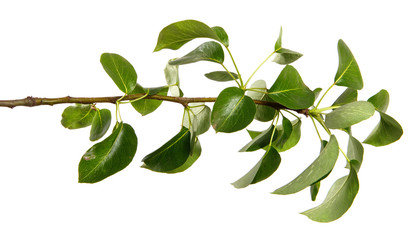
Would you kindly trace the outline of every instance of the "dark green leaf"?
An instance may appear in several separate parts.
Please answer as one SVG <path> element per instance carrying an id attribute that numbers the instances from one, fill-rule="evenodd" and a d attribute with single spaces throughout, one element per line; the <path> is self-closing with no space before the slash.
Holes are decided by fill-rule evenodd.
<path id="1" fill-rule="evenodd" d="M 355 161 L 353 162 L 353 166 L 357 173 L 359 170 L 363 161 L 363 159 L 364 149 L 362 145 L 357 139 L 350 135 L 349 136 L 347 152 L 347 156 L 350 160 L 356 160 L 356 163 Z M 347 168 L 349 169 L 350 168 L 350 164 L 348 163 L 346 167 Z"/>
<path id="2" fill-rule="evenodd" d="M 117 54 L 109 53 L 102 53 L 100 61 L 104 69 L 114 82 L 121 91 L 127 94 L 131 92 L 135 88 L 137 79 L 137 75 L 133 67 L 126 59 L 121 56 Z"/>
<path id="3" fill-rule="evenodd" d="M 145 99 L 141 99 L 131 103 L 131 104 L 137 112 L 144 116 L 153 112 L 162 104 L 162 100 Z M 148 93 L 148 95 L 157 95 L 166 96 L 168 92 L 168 87 L 164 86 L 165 87 L 149 88 L 144 88 L 138 84 L 137 84 L 136 88 L 129 94 L 144 94 Z"/>
<path id="4" fill-rule="evenodd" d="M 93 119 L 90 134 L 90 139 L 91 141 L 95 141 L 101 138 L 101 137 L 105 135 L 110 126 L 111 122 L 111 112 L 107 109 L 98 109 L 95 111 L 95 115 Z"/>
<path id="5" fill-rule="evenodd" d="M 282 129 L 281 133 L 282 133 L 279 138 L 277 143 L 274 145 L 279 149 L 283 149 L 285 143 L 287 142 L 293 131 L 293 126 L 290 120 L 283 116 L 282 119 Z"/>
<path id="6" fill-rule="evenodd" d="M 179 72 L 178 70 L 179 66 L 177 65 L 170 65 L 168 62 L 164 70 L 166 81 L 169 86 L 169 89 L 172 95 L 176 97 L 181 97 L 184 95 L 183 94 L 179 86 L 180 85 L 179 80 Z M 169 62 L 172 61 L 171 59 Z"/>
<path id="7" fill-rule="evenodd" d="M 232 72 L 230 73 L 226 71 L 216 71 L 212 72 L 205 74 L 205 77 L 212 80 L 221 82 L 232 81 L 239 78 L 237 74 Z"/>
<path id="8" fill-rule="evenodd" d="M 303 54 L 291 50 L 284 48 L 280 48 L 282 49 L 277 50 L 275 56 L 273 60 L 273 62 L 283 65 L 291 64 L 292 63 L 299 59 L 299 58 L 303 56 Z"/>
<path id="9" fill-rule="evenodd" d="M 390 144 L 400 139 L 400 138 L 403 134 L 403 130 L 400 124 L 393 118 L 385 113 L 379 112 L 380 114 L 380 120 L 379 124 L 375 127 L 371 133 L 363 142 L 374 146 L 382 146 Z"/>
<path id="10" fill-rule="evenodd" d="M 192 104 L 193 103 L 189 104 L 190 108 L 189 115 L 187 114 L 184 115 L 183 124 L 186 128 L 189 128 L 189 124 L 191 120 L 193 125 L 195 125 L 196 129 L 196 135 L 200 135 L 206 132 L 210 128 L 211 124 L 211 109 L 207 106 L 202 103 Z M 190 121 L 189 122 L 189 118 L 190 116 Z"/>
<path id="11" fill-rule="evenodd" d="M 182 172 L 186 170 L 193 165 L 200 156 L 202 149 L 199 141 L 196 137 L 196 143 L 191 155 L 188 158 L 184 164 L 173 170 L 165 172 L 167 173 L 177 173 Z"/>
<path id="12" fill-rule="evenodd" d="M 238 151 L 243 152 L 255 151 L 265 147 L 266 146 L 270 143 L 272 137 L 272 141 L 273 141 L 278 137 L 278 133 L 273 125 L 270 126 L 270 127 L 256 136 L 247 144 L 241 149 Z"/>
<path id="13" fill-rule="evenodd" d="M 117 123 L 111 135 L 102 141 L 96 144 L 87 151 L 83 156 L 79 164 L 79 183 L 93 183 L 98 182 L 120 171 L 130 164 L 137 150 L 137 138 L 133 128 L 129 125 L 124 123 Z"/>
<path id="14" fill-rule="evenodd" d="M 363 88 L 363 82 L 361 74 L 357 63 L 352 53 L 348 47 L 343 40 L 339 40 L 338 45 L 339 64 L 337 72 L 335 77 L 335 81 L 336 85 L 341 86 L 346 86 L 355 89 L 359 90 Z"/>
<path id="15" fill-rule="evenodd" d="M 297 177 L 289 183 L 282 187 L 274 191 L 273 194 L 282 194 L 280 195 L 292 194 L 300 191 L 321 180 L 330 173 L 334 166 L 338 157 L 339 152 L 339 148 L 338 143 L 334 135 L 332 135 L 329 142 L 326 146 L 321 152 L 317 159 L 308 167 Z"/>
<path id="16" fill-rule="evenodd" d="M 357 174 L 355 169 L 351 166 L 349 175 L 341 178 L 336 181 L 332 186 L 329 191 L 323 203 L 316 207 L 308 210 L 300 214 L 306 215 L 312 220 L 319 222 L 330 222 L 335 220 L 339 218 L 349 209 L 353 202 L 358 192 L 359 188 L 359 184 Z"/>
<path id="17" fill-rule="evenodd" d="M 267 92 L 266 83 L 264 80 L 257 80 L 251 85 L 250 89 L 257 90 L 255 91 L 248 91 L 247 94 L 250 97 L 254 100 L 271 101 L 273 101 L 268 95 L 263 92 Z M 256 106 L 256 110 L 255 119 L 259 121 L 266 122 L 271 120 L 275 117 L 276 111 L 274 108 L 267 106 L 257 104 Z"/>
<path id="18" fill-rule="evenodd" d="M 310 186 L 310 190 L 311 200 L 314 201 L 315 201 L 320 188 L 320 181 L 319 181 L 315 183 L 314 183 Z"/>
<path id="19" fill-rule="evenodd" d="M 171 24 L 162 29 L 159 35 L 156 47 L 155 46 L 154 52 L 159 51 L 166 48 L 168 49 L 177 50 L 185 44 L 190 41 L 197 38 L 210 38 L 222 42 L 215 31 L 204 23 L 194 20 L 185 20 L 177 22 Z"/>
<path id="20" fill-rule="evenodd" d="M 388 107 L 389 103 L 389 93 L 385 90 L 384 89 L 382 90 L 373 96 L 368 99 L 368 102 L 372 103 L 375 106 L 376 110 L 381 112 L 385 113 Z"/>
<path id="21" fill-rule="evenodd" d="M 346 104 L 349 103 L 357 101 L 357 98 L 358 94 L 356 89 L 348 88 L 335 100 L 335 102 L 331 105 L 334 106 L 341 106 Z"/>
<path id="22" fill-rule="evenodd" d="M 211 123 L 216 132 L 234 132 L 243 129 L 251 123 L 254 117 L 256 111 L 256 107 L 254 101 L 249 97 L 244 95 L 244 91 L 242 89 L 235 87 L 231 87 L 223 90 L 218 96 L 213 108 L 211 118 Z"/>
<path id="23" fill-rule="evenodd" d="M 190 146 L 191 148 L 190 139 L 191 134 L 188 128 L 182 127 L 181 131 L 171 139 L 162 146 L 153 152 L 144 157 L 143 161 L 144 163 L 143 167 L 157 172 L 167 172 L 172 171 L 180 167 L 185 164 L 188 159 L 190 155 Z"/>
<path id="24" fill-rule="evenodd" d="M 264 180 L 273 174 L 278 168 L 281 161 L 280 155 L 278 153 L 273 147 L 270 147 L 265 153 L 262 158 L 248 173 L 238 180 L 231 184 L 237 188 L 242 188 L 246 187 L 251 184 L 253 184 Z"/>
<path id="25" fill-rule="evenodd" d="M 216 27 L 212 27 L 212 29 L 216 34 L 217 35 L 220 42 L 226 47 L 230 46 L 229 45 L 229 39 L 227 34 L 223 28 L 218 26 L 214 26 Z"/>
<path id="26" fill-rule="evenodd" d="M 202 44 L 192 51 L 186 55 L 180 58 L 170 61 L 169 62 L 170 65 L 181 65 L 193 63 L 200 61 L 208 61 L 218 63 L 220 64 L 224 62 L 224 54 L 222 46 L 218 43 L 214 42 L 210 41 L 212 42 L 206 42 Z"/>
<path id="27" fill-rule="evenodd" d="M 299 141 L 301 136 L 301 121 L 302 120 L 298 119 L 292 122 L 292 128 L 291 132 L 288 137 L 287 134 L 284 129 L 284 125 L 277 126 L 277 129 L 279 133 L 279 137 L 277 141 L 273 144 L 275 148 L 276 148 L 278 152 L 283 152 L 290 149 L 296 145 Z M 288 128 L 290 127 L 285 127 Z"/>
<path id="28" fill-rule="evenodd" d="M 331 129 L 339 129 L 346 128 L 365 120 L 373 116 L 375 110 L 374 106 L 370 103 L 366 101 L 358 101 L 356 102 L 349 103 L 342 106 L 327 114 L 325 120 L 326 126 Z"/>
<path id="29" fill-rule="evenodd" d="M 309 107 L 313 105 L 314 99 L 314 94 L 303 82 L 299 74 L 295 68 L 289 65 L 287 65 L 282 71 L 271 88 L 269 90 L 269 96 L 275 101 L 289 108 L 294 109 L 304 109 Z"/>
<path id="30" fill-rule="evenodd" d="M 95 116 L 95 112 L 89 104 L 77 104 L 74 106 L 70 106 L 66 108 L 65 109 L 62 114 L 62 118 L 61 123 L 65 128 L 72 129 L 76 129 L 86 127 L 91 125 L 94 117 Z"/>

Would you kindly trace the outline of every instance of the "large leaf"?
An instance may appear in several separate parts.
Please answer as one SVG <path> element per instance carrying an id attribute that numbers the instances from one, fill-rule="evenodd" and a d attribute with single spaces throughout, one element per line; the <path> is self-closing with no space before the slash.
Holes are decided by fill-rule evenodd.
<path id="1" fill-rule="evenodd" d="M 366 101 L 359 101 L 350 103 L 344 105 L 327 114 L 325 120 L 326 126 L 331 129 L 341 129 L 346 128 L 365 120 L 373 116 L 375 110 L 374 106 L 370 103 Z"/>
<path id="2" fill-rule="evenodd" d="M 330 222 L 335 220 L 339 218 L 349 209 L 353 202 L 358 192 L 359 188 L 359 184 L 357 174 L 355 169 L 351 166 L 349 175 L 341 178 L 336 181 L 332 186 L 329 191 L 323 203 L 316 207 L 300 213 L 307 216 L 312 220 L 319 222 Z"/>
<path id="3" fill-rule="evenodd" d="M 392 143 L 400 139 L 400 138 L 403 134 L 403 130 L 400 124 L 393 118 L 385 113 L 379 112 L 380 114 L 380 120 L 379 124 L 375 127 L 371 133 L 363 142 L 374 146 L 384 146 Z"/>
<path id="4" fill-rule="evenodd" d="M 223 49 L 220 44 L 212 41 L 208 42 L 206 42 L 202 44 L 192 51 L 186 55 L 180 58 L 174 59 L 176 60 L 169 61 L 169 64 L 174 65 L 181 65 L 193 63 L 200 61 L 208 61 L 218 63 L 220 64 L 224 62 L 224 54 Z"/>
<path id="5" fill-rule="evenodd" d="M 186 170 L 193 165 L 200 156 L 202 149 L 200 143 L 198 139 L 196 139 L 195 147 L 194 148 L 191 155 L 187 158 L 186 162 L 179 167 L 170 171 L 165 172 L 167 173 L 177 173 L 182 172 Z"/>
<path id="6" fill-rule="evenodd" d="M 162 100 L 146 99 L 141 99 L 131 103 L 131 104 L 137 112 L 144 116 L 154 111 L 162 104 Z M 136 88 L 130 93 L 133 94 L 144 94 L 148 93 L 148 95 L 159 95 L 166 96 L 168 92 L 168 87 L 146 88 L 144 88 L 138 84 L 137 84 Z"/>
<path id="7" fill-rule="evenodd" d="M 99 139 L 106 134 L 106 133 L 110 126 L 111 122 L 111 112 L 107 109 L 97 109 L 95 113 L 95 115 L 93 119 L 90 134 L 90 139 L 91 141 L 95 141 Z"/>
<path id="8" fill-rule="evenodd" d="M 179 66 L 177 65 L 170 65 L 168 62 L 164 70 L 165 76 L 166 81 L 169 86 L 169 89 L 172 95 L 176 97 L 181 97 L 184 95 L 183 94 L 179 86 L 180 86 L 179 79 Z M 169 62 L 172 61 L 171 59 Z"/>
<path id="9" fill-rule="evenodd" d="M 388 107 L 389 103 L 389 93 L 385 90 L 383 89 L 376 94 L 368 99 L 368 102 L 372 103 L 375 106 L 376 110 L 381 112 L 385 113 Z"/>
<path id="10" fill-rule="evenodd" d="M 263 80 L 256 80 L 250 87 L 250 89 L 252 89 L 256 91 L 251 91 L 249 90 L 247 93 L 248 96 L 255 100 L 269 101 L 273 100 L 266 94 L 263 92 L 267 92 L 266 82 Z M 269 121 L 273 119 L 276 113 L 275 109 L 271 107 L 257 104 L 259 105 L 256 105 L 256 111 L 255 118 L 256 120 L 264 122 Z"/>
<path id="11" fill-rule="evenodd" d="M 230 72 L 230 73 L 226 71 L 216 71 L 212 72 L 205 74 L 205 78 L 206 77 L 209 79 L 220 82 L 232 81 L 239 78 L 237 74 L 235 73 Z"/>
<path id="12" fill-rule="evenodd" d="M 359 90 L 363 88 L 363 82 L 361 74 L 357 63 L 352 53 L 348 47 L 343 40 L 338 40 L 338 47 L 339 63 L 337 72 L 335 76 L 335 80 L 336 85 L 342 86 L 346 86 L 351 88 Z"/>
<path id="13" fill-rule="evenodd" d="M 309 107 L 313 104 L 314 100 L 314 93 L 305 85 L 296 69 L 288 64 L 281 72 L 275 82 L 269 90 L 269 96 L 275 101 L 289 108 L 294 109 L 304 109 Z"/>
<path id="14" fill-rule="evenodd" d="M 278 168 L 281 161 L 280 156 L 274 147 L 270 147 L 265 153 L 259 162 L 246 174 L 242 178 L 231 184 L 237 188 L 243 188 L 248 186 L 248 185 L 256 183 L 266 179 L 274 173 Z"/>
<path id="15" fill-rule="evenodd" d="M 335 100 L 335 102 L 331 105 L 334 106 L 341 106 L 346 104 L 349 103 L 357 101 L 357 98 L 358 94 L 356 89 L 348 88 Z"/>
<path id="16" fill-rule="evenodd" d="M 210 38 L 222 42 L 226 40 L 224 36 L 222 41 L 217 34 L 221 34 L 219 30 L 214 30 L 205 24 L 201 22 L 194 20 L 185 20 L 177 22 L 171 24 L 162 29 L 158 37 L 157 45 L 154 50 L 155 52 L 166 48 L 168 49 L 177 50 L 185 44 L 190 41 L 197 38 Z"/>
<path id="17" fill-rule="evenodd" d="M 189 104 L 190 108 L 189 113 L 184 115 L 183 124 L 186 128 L 190 128 L 190 124 L 195 125 L 194 128 L 196 128 L 196 135 L 200 135 L 208 131 L 211 125 L 211 109 L 207 106 L 202 103 L 192 104 L 193 103 Z"/>
<path id="18" fill-rule="evenodd" d="M 243 90 L 239 88 L 235 87 L 231 87 L 223 90 L 219 95 L 213 107 L 211 118 L 211 123 L 216 132 L 234 132 L 243 129 L 251 123 L 254 117 L 256 111 L 256 107 L 254 101 L 249 97 L 245 95 Z"/>
<path id="19" fill-rule="evenodd" d="M 273 194 L 279 194 L 283 195 L 296 193 L 306 188 L 322 179 L 331 172 L 335 164 L 338 157 L 339 152 L 339 148 L 338 143 L 334 135 L 332 135 L 329 142 L 326 146 L 321 152 L 317 159 L 308 167 L 297 177 L 289 183 L 278 189 L 273 192 Z"/>
<path id="20" fill-rule="evenodd" d="M 144 157 L 143 161 L 144 163 L 143 167 L 157 172 L 167 172 L 172 171 L 182 166 L 188 159 L 190 155 L 190 146 L 191 148 L 190 139 L 191 134 L 188 128 L 182 127 L 181 131 L 171 139 L 159 148 L 153 152 Z"/>
<path id="21" fill-rule="evenodd" d="M 130 164 L 137 150 L 137 138 L 133 128 L 129 125 L 124 123 L 117 123 L 111 135 L 102 141 L 96 144 L 88 150 L 83 156 L 79 164 L 79 183 L 93 183 L 98 182 L 120 171 Z"/>
<path id="22" fill-rule="evenodd" d="M 71 129 L 76 129 L 86 127 L 91 125 L 94 117 L 95 116 L 95 112 L 91 105 L 89 104 L 77 104 L 74 106 L 70 106 L 66 108 L 65 109 L 62 114 L 61 124 L 66 128 Z"/>
<path id="23" fill-rule="evenodd" d="M 271 140 L 274 141 L 278 136 L 278 132 L 272 124 L 270 127 L 256 136 L 247 144 L 241 149 L 240 148 L 240 152 L 245 152 L 254 151 L 263 148 L 269 144 Z"/>
<path id="24" fill-rule="evenodd" d="M 121 56 L 117 54 L 111 53 L 102 53 L 100 61 L 104 69 L 114 82 L 121 91 L 127 94 L 131 92 L 135 88 L 137 79 L 137 75 L 133 67 L 126 59 Z"/>

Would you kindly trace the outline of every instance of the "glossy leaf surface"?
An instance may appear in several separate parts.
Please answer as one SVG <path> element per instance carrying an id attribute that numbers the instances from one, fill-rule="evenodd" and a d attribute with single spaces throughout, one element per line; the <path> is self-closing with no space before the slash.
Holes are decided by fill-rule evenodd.
<path id="1" fill-rule="evenodd" d="M 208 61 L 217 63 L 221 63 L 220 64 L 224 62 L 224 54 L 223 49 L 220 44 L 212 41 L 210 42 L 206 42 L 202 44 L 192 51 L 186 55 L 180 58 L 174 59 L 176 60 L 169 61 L 169 64 L 174 65 L 181 65 L 193 63 L 200 61 Z"/>
<path id="2" fill-rule="evenodd" d="M 365 120 L 373 116 L 375 110 L 374 106 L 370 103 L 366 101 L 359 101 L 350 103 L 344 105 L 327 114 L 325 120 L 326 126 L 331 129 L 341 129 L 346 128 Z"/>
<path id="3" fill-rule="evenodd" d="M 240 152 L 244 152 L 255 151 L 265 147 L 266 146 L 270 143 L 271 137 L 273 141 L 278 137 L 278 133 L 275 128 L 275 127 L 271 125 L 270 127 L 256 136 L 247 144 L 241 149 L 240 148 Z"/>
<path id="4" fill-rule="evenodd" d="M 373 96 L 368 99 L 368 102 L 372 103 L 375 106 L 376 110 L 384 113 L 386 112 L 389 104 L 390 99 L 389 94 L 385 89 L 382 90 Z"/>
<path id="5" fill-rule="evenodd" d="M 288 150 L 295 146 L 299 141 L 301 137 L 301 121 L 302 120 L 299 119 L 292 121 L 292 129 L 290 134 L 286 133 L 285 134 L 284 125 L 277 126 L 277 129 L 280 137 L 278 139 L 273 145 L 278 151 L 279 152 L 283 152 Z"/>
<path id="6" fill-rule="evenodd" d="M 167 173 L 177 173 L 182 172 L 186 170 L 192 166 L 200 156 L 201 154 L 202 149 L 200 143 L 198 139 L 196 139 L 196 143 L 193 145 L 195 145 L 191 155 L 188 157 L 184 164 L 183 164 L 179 167 L 170 171 L 165 172 Z"/>
<path id="7" fill-rule="evenodd" d="M 114 82 L 121 91 L 127 94 L 131 92 L 135 88 L 137 80 L 137 75 L 133 67 L 126 59 L 121 56 L 117 54 L 111 53 L 102 53 L 100 61 L 104 69 Z"/>
<path id="8" fill-rule="evenodd" d="M 133 128 L 129 125 L 124 123 L 117 123 L 111 135 L 102 141 L 96 144 L 88 150 L 83 156 L 79 164 L 79 183 L 93 183 L 98 182 L 120 171 L 130 164 L 137 150 L 137 138 Z"/>
<path id="9" fill-rule="evenodd" d="M 61 124 L 66 128 L 70 129 L 74 129 L 83 128 L 91 125 L 94 117 L 95 116 L 95 112 L 92 108 L 90 104 L 75 104 L 77 105 L 66 107 L 62 114 Z"/>
<path id="10" fill-rule="evenodd" d="M 268 95 L 263 92 L 267 92 L 267 88 L 266 83 L 264 80 L 256 80 L 250 87 L 250 89 L 253 89 L 257 91 L 248 91 L 247 94 L 250 97 L 255 100 L 269 101 L 273 101 Z M 273 119 L 276 113 L 275 109 L 271 107 L 257 104 L 256 106 L 256 110 L 255 119 L 259 121 L 265 122 L 269 121 Z"/>
<path id="11" fill-rule="evenodd" d="M 348 47 L 343 40 L 339 40 L 338 45 L 339 64 L 337 72 L 335 76 L 335 80 L 336 85 L 340 86 L 344 86 L 359 90 L 363 88 L 363 81 L 359 67 L 352 53 Z"/>
<path id="12" fill-rule="evenodd" d="M 138 112 L 143 116 L 144 116 L 153 112 L 162 104 L 162 100 L 146 99 L 141 99 L 131 103 L 131 104 L 137 112 Z M 148 95 L 157 95 L 166 96 L 168 92 L 168 87 L 146 88 L 144 88 L 138 84 L 137 84 L 136 88 L 130 93 L 133 94 L 144 94 L 148 93 Z"/>
<path id="13" fill-rule="evenodd" d="M 208 79 L 220 82 L 232 81 L 239 78 L 237 74 L 231 72 L 231 74 L 226 71 L 215 71 L 213 72 L 212 72 L 205 74 L 205 78 L 206 76 Z"/>
<path id="14" fill-rule="evenodd" d="M 374 146 L 384 146 L 392 143 L 400 139 L 403 134 L 403 130 L 400 124 L 393 118 L 385 113 L 379 112 L 380 114 L 380 121 L 376 127 L 375 127 L 371 133 L 363 142 Z"/>
<path id="15" fill-rule="evenodd" d="M 95 115 L 93 119 L 90 134 L 90 141 L 95 141 L 101 138 L 101 137 L 105 135 L 110 126 L 111 122 L 111 112 L 107 109 L 99 109 L 95 111 Z"/>
<path id="16" fill-rule="evenodd" d="M 293 126 L 290 120 L 283 116 L 282 119 L 282 129 L 281 134 L 278 140 L 275 144 L 275 146 L 279 149 L 283 149 L 284 146 L 290 137 L 293 131 Z"/>

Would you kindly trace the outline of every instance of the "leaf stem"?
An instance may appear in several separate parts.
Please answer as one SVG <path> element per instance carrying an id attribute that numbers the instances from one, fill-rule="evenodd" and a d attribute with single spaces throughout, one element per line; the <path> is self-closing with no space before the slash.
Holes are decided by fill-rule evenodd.
<path id="1" fill-rule="evenodd" d="M 257 67 L 248 79 L 245 84 L 244 87 L 246 87 L 249 82 L 256 73 L 262 66 L 263 65 L 265 64 L 268 59 L 272 57 L 273 54 L 275 54 L 275 51 L 274 51 Z"/>
<path id="2" fill-rule="evenodd" d="M 237 72 L 239 78 L 240 84 L 239 86 L 242 88 L 243 88 L 243 81 L 241 75 L 237 66 L 230 50 L 227 46 L 226 48 L 229 54 L 235 68 Z"/>
<path id="3" fill-rule="evenodd" d="M 272 144 L 274 135 L 275 135 L 276 127 L 278 123 L 279 119 L 279 113 L 283 114 L 279 111 L 276 111 L 274 118 L 272 121 L 271 126 L 275 126 L 275 128 L 272 133 L 270 138 L 269 147 L 267 148 L 270 148 Z M 275 120 L 275 125 L 274 123 Z"/>
<path id="4" fill-rule="evenodd" d="M 323 99 L 327 93 L 331 90 L 334 85 L 335 87 L 336 82 L 334 82 L 325 92 L 319 100 L 317 104 L 314 109 L 317 109 Z"/>
<path id="5" fill-rule="evenodd" d="M 232 74 L 226 67 L 223 63 L 220 63 L 221 65 L 232 78 L 236 82 L 239 87 L 241 87 L 240 83 L 237 81 L 237 80 Z"/>
<path id="6" fill-rule="evenodd" d="M 312 120 L 313 124 L 314 127 L 316 131 L 320 141 L 320 142 L 324 141 L 322 139 L 319 131 L 313 117 L 310 115 L 310 119 Z"/>

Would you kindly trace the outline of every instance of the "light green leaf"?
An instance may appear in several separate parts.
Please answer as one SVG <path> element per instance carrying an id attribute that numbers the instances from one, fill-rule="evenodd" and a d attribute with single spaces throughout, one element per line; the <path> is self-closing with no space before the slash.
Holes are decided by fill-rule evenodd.
<path id="1" fill-rule="evenodd" d="M 403 130 L 400 124 L 393 118 L 385 113 L 379 112 L 380 114 L 380 120 L 379 124 L 375 127 L 369 136 L 365 139 L 363 143 L 366 143 L 375 146 L 384 146 L 392 143 L 400 139 L 403 134 Z"/>
<path id="2" fill-rule="evenodd" d="M 356 102 L 349 103 L 342 106 L 327 114 L 326 113 L 325 123 L 328 128 L 333 129 L 339 129 L 346 128 L 365 120 L 369 118 L 374 114 L 375 110 L 374 106 L 370 103 L 366 101 L 358 101 Z"/>
<path id="3" fill-rule="evenodd" d="M 219 34 L 218 30 L 215 31 L 204 23 L 194 20 L 186 20 L 177 22 L 171 24 L 162 29 L 158 37 L 157 44 L 153 52 L 159 51 L 166 48 L 168 49 L 177 50 L 185 44 L 190 41 L 197 38 L 210 38 L 222 42 L 222 41 L 217 34 Z"/>
<path id="4" fill-rule="evenodd" d="M 300 191 L 321 180 L 330 173 L 334 166 L 338 157 L 339 152 L 339 148 L 338 143 L 334 135 L 332 135 L 329 142 L 326 146 L 321 152 L 317 159 L 308 167 L 297 177 L 289 183 L 282 187 L 274 191 L 273 194 L 282 194 L 280 195 L 292 194 Z"/>
<path id="5" fill-rule="evenodd" d="M 162 146 L 153 152 L 144 157 L 143 161 L 144 163 L 143 167 L 157 172 L 167 172 L 172 171 L 180 167 L 185 164 L 188 159 L 190 155 L 191 146 L 190 141 L 191 135 L 190 131 L 186 127 L 182 127 L 181 131 L 171 139 Z"/>
<path id="6" fill-rule="evenodd" d="M 341 106 L 346 104 L 349 103 L 357 101 L 357 98 L 358 94 L 356 89 L 348 88 L 335 100 L 335 102 L 331 105 L 334 106 Z"/>
<path id="7" fill-rule="evenodd" d="M 235 87 L 231 87 L 223 90 L 218 96 L 213 108 L 211 116 L 211 123 L 216 132 L 234 132 L 243 129 L 250 124 L 253 120 L 256 111 L 256 107 L 254 101 L 249 97 L 244 95 L 244 91 L 242 89 Z"/>
<path id="8" fill-rule="evenodd" d="M 94 117 L 95 116 L 95 112 L 90 104 L 77 104 L 74 106 L 70 106 L 66 108 L 65 109 L 62 114 L 61 124 L 66 128 L 71 129 L 76 129 L 86 127 L 91 125 Z"/>
<path id="9" fill-rule="evenodd" d="M 238 151 L 242 152 L 246 152 L 255 151 L 265 147 L 266 146 L 270 143 L 271 137 L 273 142 L 278 136 L 278 133 L 273 125 L 270 126 L 270 127 L 256 136 L 247 144 L 241 149 Z"/>
<path id="10" fill-rule="evenodd" d="M 317 99 L 320 94 L 322 90 L 322 88 L 317 88 L 313 90 L 314 96 L 315 94 L 315 99 Z"/>
<path id="11" fill-rule="evenodd" d="M 288 64 L 281 72 L 273 85 L 269 90 L 269 96 L 275 101 L 283 105 L 288 108 L 295 109 L 304 109 L 309 107 L 313 105 L 314 99 L 314 93 L 305 85 L 296 69 Z"/>
<path id="12" fill-rule="evenodd" d="M 166 81 L 169 86 L 169 91 L 171 92 L 172 96 L 178 97 L 182 97 L 184 95 L 183 94 L 179 86 L 180 86 L 179 77 L 179 69 L 178 71 L 179 66 L 177 65 L 170 65 L 168 62 L 164 70 L 165 76 Z M 169 62 L 171 61 L 173 60 L 169 60 Z"/>
<path id="13" fill-rule="evenodd" d="M 117 54 L 111 53 L 102 53 L 100 61 L 104 69 L 114 82 L 121 91 L 127 94 L 131 92 L 135 88 L 137 80 L 137 75 L 133 67 L 126 59 L 121 56 Z"/>
<path id="14" fill-rule="evenodd" d="M 199 141 L 196 137 L 196 143 L 194 144 L 195 146 L 193 150 L 191 155 L 189 156 L 184 164 L 177 168 L 170 171 L 165 172 L 168 173 L 177 173 L 182 172 L 186 170 L 193 165 L 200 156 L 202 149 Z"/>
<path id="15" fill-rule="evenodd" d="M 106 134 L 106 133 L 110 126 L 111 122 L 111 112 L 107 109 L 96 109 L 94 117 L 92 123 L 90 134 L 90 141 L 95 141 L 99 139 Z"/>
<path id="16" fill-rule="evenodd" d="M 281 26 L 279 37 L 278 35 L 278 37 L 276 42 L 275 43 L 275 52 L 281 49 L 282 47 L 282 37 L 283 31 Z"/>
<path id="17" fill-rule="evenodd" d="M 79 183 L 93 183 L 98 182 L 120 171 L 130 164 L 137 150 L 137 138 L 133 128 L 129 125 L 124 123 L 117 123 L 111 135 L 102 141 L 96 144 L 88 150 L 83 156 L 79 164 Z"/>
<path id="18" fill-rule="evenodd" d="M 251 184 L 254 184 L 263 180 L 264 180 L 273 174 L 278 168 L 281 161 L 280 155 L 278 153 L 273 147 L 270 147 L 265 153 L 260 161 L 246 174 L 242 178 L 231 184 L 237 188 L 242 188 L 246 187 Z"/>
<path id="19" fill-rule="evenodd" d="M 283 116 L 282 119 L 282 129 L 281 134 L 277 142 L 275 143 L 275 147 L 277 147 L 279 149 L 283 149 L 284 145 L 288 140 L 291 135 L 293 130 L 293 126 L 290 120 Z"/>
<path id="20" fill-rule="evenodd" d="M 210 128 L 211 124 L 211 109 L 207 106 L 202 103 L 198 103 L 194 104 L 192 103 L 188 105 L 190 106 L 189 116 L 188 114 L 184 114 L 183 125 L 184 127 L 189 128 L 189 122 L 190 124 L 189 117 L 192 118 L 190 119 L 192 123 L 196 128 L 196 135 L 200 135 L 206 132 Z"/>
<path id="21" fill-rule="evenodd" d="M 339 64 L 337 72 L 335 77 L 335 81 L 336 85 L 341 86 L 346 86 L 355 89 L 359 90 L 363 88 L 363 82 L 360 70 L 356 61 L 352 53 L 348 47 L 343 40 L 339 40 L 338 45 Z"/>
<path id="22" fill-rule="evenodd" d="M 285 65 L 290 64 L 294 62 L 304 55 L 303 54 L 284 48 L 282 48 L 277 51 L 274 57 L 273 62 L 277 63 L 281 65 Z"/>
<path id="23" fill-rule="evenodd" d="M 268 95 L 263 92 L 267 92 L 266 82 L 263 80 L 257 80 L 249 87 L 255 91 L 253 91 L 249 90 L 246 94 L 254 100 L 270 101 L 273 101 Z M 259 121 L 266 122 L 271 120 L 275 117 L 276 111 L 274 108 L 267 106 L 257 104 L 256 106 L 256 110 L 255 119 Z"/>
<path id="24" fill-rule="evenodd" d="M 218 26 L 214 26 L 216 27 L 212 27 L 212 29 L 216 34 L 217 35 L 220 42 L 226 47 L 230 46 L 229 45 L 229 39 L 227 34 L 223 28 Z"/>
<path id="25" fill-rule="evenodd" d="M 357 174 L 355 169 L 351 166 L 349 175 L 341 178 L 336 181 L 332 186 L 329 191 L 323 203 L 316 207 L 301 213 L 309 218 L 314 221 L 321 222 L 330 222 L 335 220 L 339 218 L 349 209 L 353 202 L 358 192 L 359 188 L 359 184 Z"/>
<path id="26" fill-rule="evenodd" d="M 368 102 L 372 103 L 375 106 L 376 110 L 381 112 L 385 113 L 388 107 L 389 103 L 389 94 L 386 90 L 382 89 L 382 90 L 373 96 L 368 99 Z"/>
<path id="27" fill-rule="evenodd" d="M 277 126 L 277 129 L 280 137 L 273 143 L 273 145 L 277 150 L 279 152 L 283 152 L 288 150 L 292 148 L 299 142 L 301 135 L 301 121 L 302 120 L 298 119 L 291 122 L 292 124 L 292 129 L 290 134 L 286 133 L 285 134 L 284 125 Z M 285 127 L 288 128 L 290 127 Z"/>
<path id="28" fill-rule="evenodd" d="M 138 113 L 139 112 L 142 116 L 144 116 L 153 112 L 162 104 L 162 100 L 146 99 L 141 99 L 130 103 Z M 167 86 L 154 88 L 144 88 L 138 84 L 137 84 L 136 88 L 129 94 L 144 94 L 148 93 L 148 95 L 157 95 L 166 96 L 168 92 L 168 88 Z"/>
<path id="29" fill-rule="evenodd" d="M 232 72 L 230 73 L 226 71 L 215 71 L 213 72 L 212 72 L 205 74 L 205 78 L 206 76 L 208 79 L 220 82 L 232 81 L 239 78 L 237 74 Z"/>
<path id="30" fill-rule="evenodd" d="M 222 64 L 224 61 L 224 54 L 223 49 L 219 43 L 214 42 L 210 41 L 212 42 L 206 42 L 202 44 L 192 51 L 186 55 L 180 58 L 170 61 L 169 62 L 170 65 L 181 65 L 193 63 L 200 61 L 208 61 L 217 63 Z"/>
<path id="31" fill-rule="evenodd" d="M 349 136 L 347 152 L 347 157 L 351 160 L 357 160 L 353 162 L 353 166 L 357 173 L 359 170 L 363 161 L 363 159 L 364 149 L 362 145 L 357 139 L 350 135 Z M 350 168 L 350 164 L 348 163 L 346 167 L 347 168 L 349 169 Z"/>

